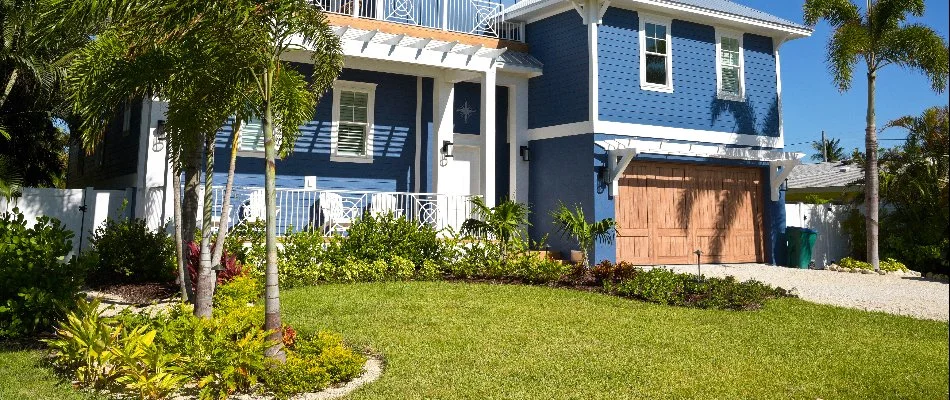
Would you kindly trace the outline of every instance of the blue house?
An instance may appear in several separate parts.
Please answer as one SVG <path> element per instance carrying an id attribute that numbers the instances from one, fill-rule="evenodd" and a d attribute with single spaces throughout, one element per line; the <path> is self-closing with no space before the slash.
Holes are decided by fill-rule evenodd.
<path id="1" fill-rule="evenodd" d="M 322 100 L 286 158 L 278 162 L 278 225 L 287 230 L 319 225 L 328 232 L 343 230 L 363 213 L 392 212 L 443 228 L 457 228 L 469 215 L 470 196 L 481 196 L 491 205 L 505 197 L 532 205 L 531 236 L 537 240 L 555 231 L 548 213 L 560 204 L 579 205 L 592 218 L 614 218 L 618 223 L 615 243 L 597 247 L 591 257 L 642 264 L 673 264 L 703 262 L 776 262 L 784 244 L 784 202 L 781 184 L 803 155 L 783 152 L 779 47 L 786 41 L 809 36 L 811 29 L 725 0 L 525 0 L 507 8 L 488 0 L 319 0 L 342 42 L 346 59 L 344 72 Z M 70 185 L 138 188 L 135 212 L 157 225 L 169 217 L 168 172 L 162 139 L 154 134 L 164 118 L 164 105 L 159 100 L 129 104 L 115 122 L 116 127 L 88 163 L 77 155 L 71 160 Z M 261 217 L 263 169 L 260 125 L 252 120 L 242 128 L 232 222 Z M 230 124 L 219 131 L 215 183 L 223 185 L 233 128 Z M 107 166 L 120 148 L 137 148 L 136 162 L 122 162 L 122 169 Z M 299 50 L 283 55 L 306 75 L 308 55 Z M 571 241 L 550 234 L 551 249 L 565 252 L 573 249 Z"/>

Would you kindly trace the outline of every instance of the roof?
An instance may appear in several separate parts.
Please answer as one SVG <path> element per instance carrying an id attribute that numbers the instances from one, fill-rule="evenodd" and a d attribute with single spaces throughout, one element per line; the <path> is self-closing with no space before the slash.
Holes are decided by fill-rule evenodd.
<path id="1" fill-rule="evenodd" d="M 723 17 L 731 17 L 743 20 L 757 22 L 776 28 L 782 28 L 807 36 L 812 32 L 813 28 L 793 22 L 759 10 L 727 0 L 628 0 L 632 3 L 638 3 L 658 7 L 678 9 L 693 13 L 717 15 Z M 535 11 L 548 6 L 572 1 L 570 0 L 520 0 L 505 10 L 505 14 L 514 19 L 521 15 Z M 620 1 L 615 1 L 613 6 L 618 5 Z"/>
<path id="2" fill-rule="evenodd" d="M 542 71 L 543 65 L 538 59 L 531 55 L 526 53 L 513 51 L 506 51 L 499 56 L 496 63 L 500 63 L 502 68 L 511 67 L 521 68 Z"/>
<path id="3" fill-rule="evenodd" d="M 864 170 L 859 166 L 851 163 L 839 162 L 824 162 L 815 164 L 804 164 L 794 168 L 788 178 L 788 189 L 795 189 L 844 188 L 858 181 L 864 177 Z"/>

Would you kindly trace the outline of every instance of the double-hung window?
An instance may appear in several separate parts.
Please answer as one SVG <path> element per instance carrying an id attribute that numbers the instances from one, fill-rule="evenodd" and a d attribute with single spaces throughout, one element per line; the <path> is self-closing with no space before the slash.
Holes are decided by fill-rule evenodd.
<path id="1" fill-rule="evenodd" d="M 725 100 L 744 101 L 744 65 L 743 56 L 742 35 L 740 34 L 717 30 L 717 79 L 718 97 Z"/>
<path id="2" fill-rule="evenodd" d="M 641 89 L 665 92 L 673 92 L 672 71 L 672 53 L 670 28 L 671 20 L 644 15 L 640 16 L 640 67 Z"/>
<path id="3" fill-rule="evenodd" d="M 265 145 L 263 131 L 263 124 L 260 118 L 252 118 L 243 122 L 241 126 L 241 135 L 239 145 L 239 155 L 247 157 L 264 157 Z M 274 137 L 276 150 L 280 152 L 282 144 L 282 137 L 280 127 L 276 125 L 273 127 L 274 133 Z M 232 130 L 234 126 L 232 121 Z"/>
<path id="4" fill-rule="evenodd" d="M 372 162 L 373 156 L 373 135 L 375 92 L 376 85 L 367 83 L 338 81 L 334 84 L 333 101 L 333 118 L 331 137 L 331 160 L 346 162 Z"/>

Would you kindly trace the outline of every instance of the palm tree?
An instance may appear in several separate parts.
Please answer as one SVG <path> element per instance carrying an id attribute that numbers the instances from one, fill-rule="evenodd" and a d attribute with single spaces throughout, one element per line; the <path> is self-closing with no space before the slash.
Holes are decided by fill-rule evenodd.
<path id="1" fill-rule="evenodd" d="M 578 243 L 583 259 L 582 263 L 585 269 L 589 269 L 590 264 L 589 255 L 596 243 L 601 243 L 608 244 L 613 242 L 613 230 L 615 226 L 615 221 L 610 218 L 605 219 L 592 223 L 587 221 L 583 209 L 580 205 L 576 205 L 573 211 L 566 207 L 563 203 L 559 203 L 559 205 L 551 214 L 558 229 L 558 232 L 563 236 L 570 236 Z"/>
<path id="2" fill-rule="evenodd" d="M 828 139 L 823 142 L 821 141 L 815 141 L 811 143 L 812 148 L 817 152 L 811 156 L 811 160 L 822 162 L 837 162 L 843 160 L 845 157 L 843 147 L 840 146 L 840 139 Z"/>
<path id="3" fill-rule="evenodd" d="M 879 209 L 878 143 L 875 116 L 875 93 L 877 75 L 880 70 L 890 64 L 923 72 L 929 78 L 933 91 L 944 92 L 947 83 L 950 58 L 946 41 L 932 29 L 924 25 L 905 22 L 909 16 L 921 16 L 924 12 L 924 0 L 868 0 L 868 6 L 862 15 L 861 9 L 849 0 L 807 0 L 803 7 L 805 23 L 813 25 L 822 20 L 826 21 L 835 29 L 828 46 L 827 61 L 839 90 L 846 91 L 851 87 L 854 70 L 858 60 L 863 60 L 867 69 L 868 86 L 865 149 L 866 162 L 865 175 L 865 189 L 867 240 L 867 261 L 879 269 L 878 231 Z"/>
<path id="4" fill-rule="evenodd" d="M 529 210 L 527 205 L 506 199 L 494 207 L 488 207 L 482 197 L 475 197 L 471 200 L 473 207 L 473 217 L 465 221 L 460 229 L 463 234 L 475 236 L 484 239 L 498 239 L 501 255 L 504 260 L 511 239 L 517 237 L 524 237 L 525 227 L 529 226 L 528 218 Z"/>

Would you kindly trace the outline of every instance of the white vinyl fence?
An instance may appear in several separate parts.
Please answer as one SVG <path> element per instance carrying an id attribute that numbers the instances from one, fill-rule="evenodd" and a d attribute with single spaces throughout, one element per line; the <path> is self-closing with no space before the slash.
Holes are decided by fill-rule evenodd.
<path id="1" fill-rule="evenodd" d="M 786 204 L 786 226 L 791 227 L 799 227 L 811 229 L 819 232 L 813 252 L 812 259 L 818 267 L 826 266 L 843 258 L 849 256 L 851 247 L 849 236 L 842 230 L 842 224 L 848 216 L 852 207 L 847 205 L 839 205 L 825 204 L 827 205 L 797 203 L 797 204 Z"/>
<path id="2" fill-rule="evenodd" d="M 115 191 L 95 190 L 91 188 L 83 189 L 24 188 L 20 197 L 8 200 L 0 198 L 0 211 L 9 212 L 16 208 L 23 214 L 29 226 L 33 225 L 40 216 L 56 218 L 68 229 L 74 232 L 72 256 L 90 247 L 89 241 L 93 230 L 104 223 L 108 218 L 115 219 L 130 216 L 131 204 L 123 208 L 126 199 L 132 198 L 132 191 Z"/>

